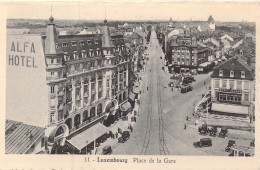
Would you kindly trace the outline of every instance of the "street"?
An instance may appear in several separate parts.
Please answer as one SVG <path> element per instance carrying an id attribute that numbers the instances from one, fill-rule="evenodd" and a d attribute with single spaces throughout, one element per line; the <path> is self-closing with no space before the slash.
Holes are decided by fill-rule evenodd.
<path id="1" fill-rule="evenodd" d="M 194 148 L 192 143 L 204 137 L 199 135 L 197 129 L 199 127 L 194 125 L 195 119 L 186 122 L 186 116 L 192 117 L 193 109 L 195 104 L 201 97 L 201 95 L 207 93 L 208 89 L 205 87 L 209 86 L 211 73 L 198 75 L 195 76 L 196 81 L 192 83 L 193 91 L 186 93 L 181 93 L 175 87 L 172 91 L 168 84 L 169 83 L 171 74 L 166 72 L 161 68 L 165 65 L 163 63 L 164 56 L 160 46 L 156 37 L 155 31 L 152 31 L 151 36 L 151 42 L 148 46 L 147 50 L 149 59 L 142 77 L 143 85 L 139 111 L 134 129 L 129 140 L 124 143 L 119 143 L 114 147 L 113 154 L 124 155 L 229 155 L 224 150 L 229 139 L 224 139 L 216 137 L 212 137 L 213 143 L 213 147 L 201 148 Z M 241 139 L 239 143 L 247 143 L 251 140 Z M 187 124 L 187 128 L 184 130 L 184 124 Z M 203 84 L 205 80 L 206 85 Z"/>

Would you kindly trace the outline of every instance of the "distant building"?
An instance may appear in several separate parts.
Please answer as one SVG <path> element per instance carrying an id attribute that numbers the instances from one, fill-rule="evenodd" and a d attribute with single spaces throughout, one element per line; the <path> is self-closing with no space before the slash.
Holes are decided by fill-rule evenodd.
<path id="1" fill-rule="evenodd" d="M 207 22 L 199 24 L 197 28 L 199 32 L 211 31 L 215 31 L 215 22 L 212 16 L 213 15 L 210 15 L 207 21 Z"/>
<path id="2" fill-rule="evenodd" d="M 215 68 L 213 70 L 211 77 L 211 91 L 212 103 L 211 114 L 215 116 L 225 117 L 229 116 L 232 118 L 248 122 L 254 117 L 254 111 L 255 91 L 254 84 L 255 86 L 254 78 L 254 74 L 249 66 L 241 58 L 236 56 L 224 62 Z"/>
<path id="3" fill-rule="evenodd" d="M 170 40 L 168 42 L 170 46 L 170 51 L 169 49 L 167 57 L 169 61 L 170 66 L 171 65 L 172 65 L 174 72 L 180 73 L 179 72 L 182 70 L 196 72 L 197 66 L 197 59 L 198 55 L 197 42 L 196 37 L 186 36 L 172 36 Z"/>

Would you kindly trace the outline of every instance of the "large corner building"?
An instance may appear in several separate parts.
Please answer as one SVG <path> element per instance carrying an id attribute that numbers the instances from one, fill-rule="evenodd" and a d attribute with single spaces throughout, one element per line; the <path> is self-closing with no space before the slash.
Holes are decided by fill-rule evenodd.
<path id="1" fill-rule="evenodd" d="M 52 146 L 53 144 L 64 145 L 65 141 L 88 128 L 97 125 L 105 130 L 105 125 L 109 126 L 119 114 L 120 108 L 125 110 L 129 107 L 128 98 L 128 65 L 130 60 L 130 56 L 126 49 L 122 35 L 111 36 L 106 19 L 103 25 L 101 34 L 73 35 L 58 35 L 55 26 L 53 17 L 51 17 L 47 25 L 45 36 L 25 34 L 9 36 L 7 40 L 7 103 L 6 118 L 11 120 L 20 121 L 27 124 L 46 128 L 45 133 L 48 145 Z"/>

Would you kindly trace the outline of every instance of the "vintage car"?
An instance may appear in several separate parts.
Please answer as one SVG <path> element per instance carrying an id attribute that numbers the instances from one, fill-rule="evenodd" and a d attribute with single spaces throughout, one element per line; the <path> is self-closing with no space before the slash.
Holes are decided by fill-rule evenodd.
<path id="1" fill-rule="evenodd" d="M 199 134 L 202 135 L 207 135 L 208 131 L 207 125 L 205 124 L 201 124 L 203 125 L 199 127 L 198 130 Z"/>
<path id="2" fill-rule="evenodd" d="M 194 141 L 193 146 L 197 148 L 198 147 L 211 147 L 212 145 L 212 140 L 209 138 L 204 138 L 200 139 L 200 141 L 195 142 Z"/>
<path id="3" fill-rule="evenodd" d="M 112 152 L 112 147 L 109 145 L 105 146 L 102 150 L 102 155 L 110 155 Z"/>
<path id="4" fill-rule="evenodd" d="M 193 86 L 192 88 L 191 84 L 185 84 L 184 86 L 184 83 L 181 87 L 181 93 L 185 93 L 193 90 Z"/>
<path id="5" fill-rule="evenodd" d="M 213 137 L 217 136 L 217 131 L 218 131 L 216 126 L 212 126 L 212 127 L 208 129 L 209 135 L 211 136 L 215 136 Z"/>
<path id="6" fill-rule="evenodd" d="M 227 133 L 228 133 L 228 129 L 226 127 L 222 127 L 220 133 L 219 132 L 219 137 L 224 138 L 225 138 Z"/>
<path id="7" fill-rule="evenodd" d="M 226 152 L 230 152 L 231 151 L 231 147 L 235 145 L 235 141 L 231 140 L 230 141 L 229 139 L 228 144 L 225 149 Z"/>

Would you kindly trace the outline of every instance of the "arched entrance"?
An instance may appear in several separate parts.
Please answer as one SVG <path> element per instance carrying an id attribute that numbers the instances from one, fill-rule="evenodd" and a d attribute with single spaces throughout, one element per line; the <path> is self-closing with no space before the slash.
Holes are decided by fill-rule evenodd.
<path id="1" fill-rule="evenodd" d="M 119 94 L 119 103 L 122 103 L 122 94 Z"/>
<path id="2" fill-rule="evenodd" d="M 49 127 L 46 130 L 45 134 L 47 138 L 47 146 L 50 152 L 53 153 L 57 153 L 57 152 L 60 147 L 60 146 L 64 146 L 66 139 L 69 133 L 69 129 L 67 125 L 65 124 L 60 124 L 62 125 Z"/>
<path id="3" fill-rule="evenodd" d="M 105 106 L 103 112 L 105 112 L 107 114 L 107 118 L 104 120 L 104 124 L 105 126 L 109 126 L 114 123 L 114 122 L 116 118 L 116 113 L 118 109 L 118 101 L 115 99 L 111 100 L 110 100 L 105 103 Z"/>
<path id="4" fill-rule="evenodd" d="M 72 120 L 73 119 L 69 118 L 65 121 L 65 123 L 68 127 L 70 130 L 72 127 Z"/>
<path id="5" fill-rule="evenodd" d="M 102 103 L 100 103 L 99 105 L 98 103 L 97 110 L 97 115 L 99 116 L 102 112 Z"/>
<path id="6" fill-rule="evenodd" d="M 89 119 L 88 114 L 88 110 L 85 110 L 83 113 L 83 122 L 85 122 Z"/>
<path id="7" fill-rule="evenodd" d="M 92 107 L 90 110 L 90 118 L 96 117 L 95 116 L 95 107 Z"/>
<path id="8" fill-rule="evenodd" d="M 74 118 L 74 127 L 76 127 L 77 129 L 77 127 L 80 123 L 80 114 L 77 114 Z"/>

